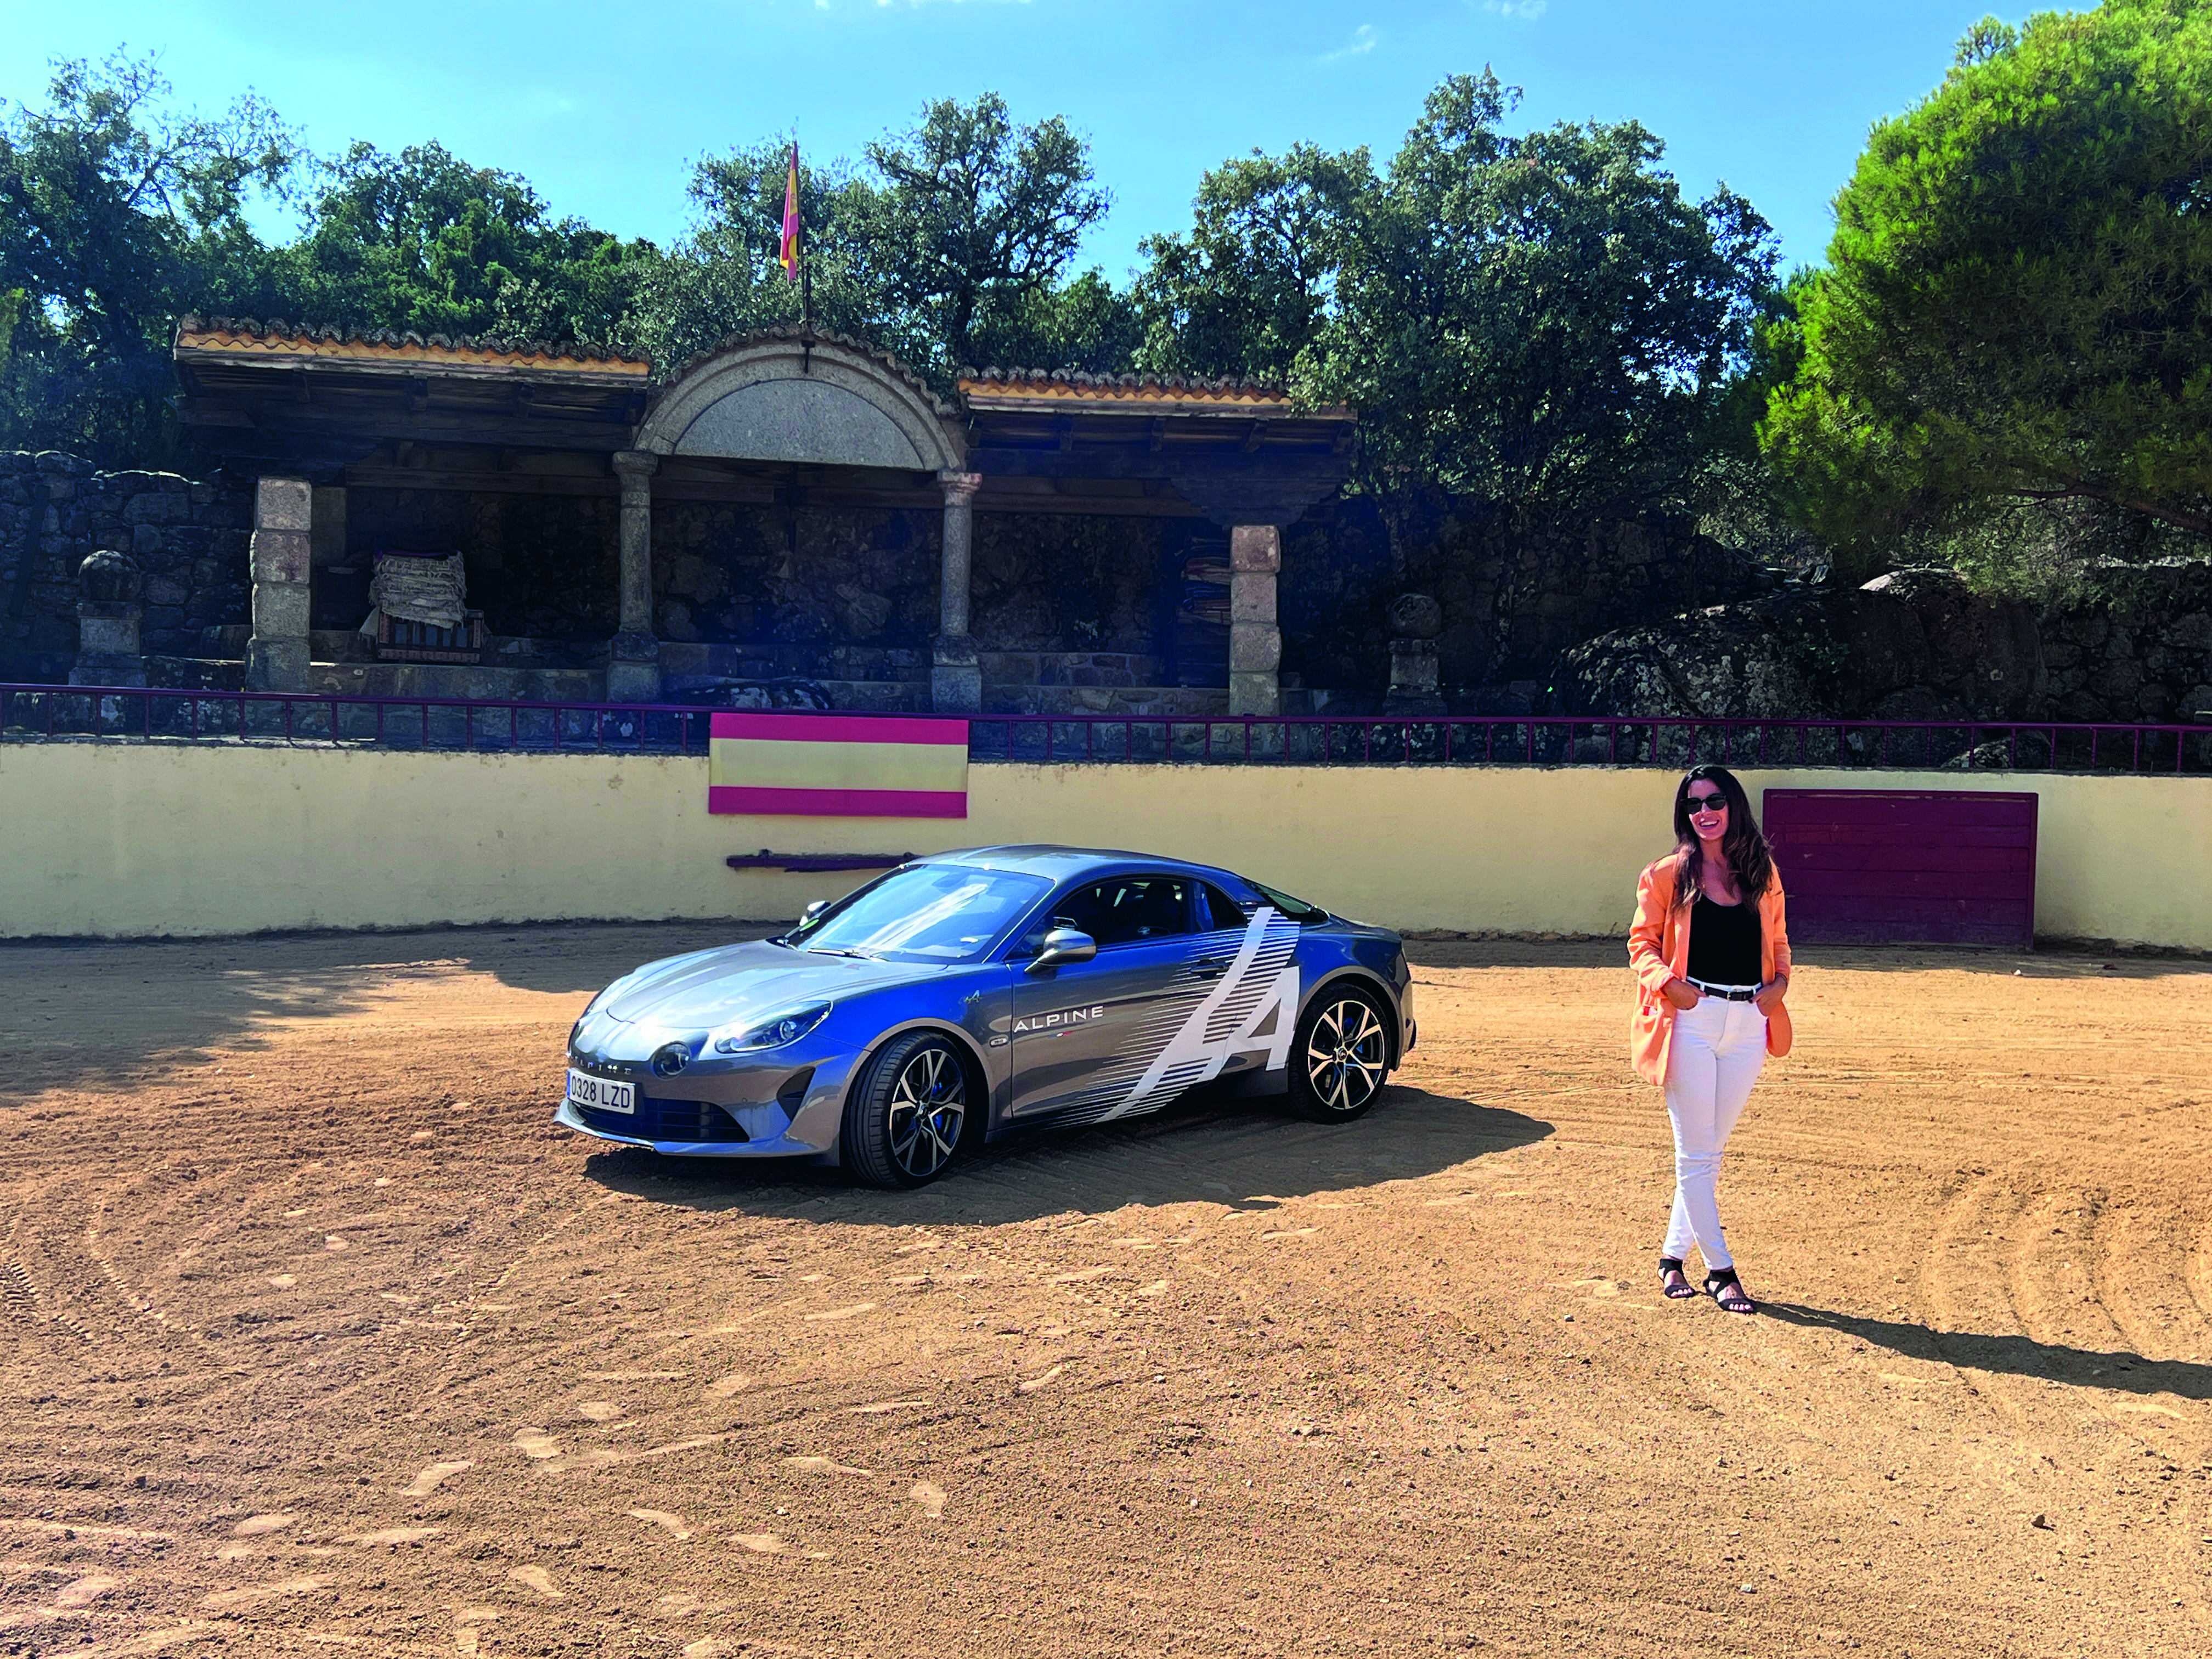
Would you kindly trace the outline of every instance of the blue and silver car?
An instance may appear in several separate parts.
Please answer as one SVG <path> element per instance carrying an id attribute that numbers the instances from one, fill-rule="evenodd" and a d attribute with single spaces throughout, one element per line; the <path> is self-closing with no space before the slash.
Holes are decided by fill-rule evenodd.
<path id="1" fill-rule="evenodd" d="M 592 1000 L 569 1036 L 567 1091 L 556 1121 L 597 1138 L 677 1156 L 804 1159 L 842 1164 L 863 1182 L 890 1188 L 917 1186 L 939 1177 L 963 1148 L 1034 1127 L 1094 1124 L 1158 1110 L 1196 1087 L 1286 1096 L 1293 1110 L 1318 1121 L 1345 1121 L 1364 1114 L 1415 1039 L 1410 973 L 1398 934 L 1345 920 L 1223 869 L 1120 852 L 1018 845 L 948 853 L 903 864 L 837 901 L 815 903 L 786 935 L 655 961 L 617 981 Z"/>

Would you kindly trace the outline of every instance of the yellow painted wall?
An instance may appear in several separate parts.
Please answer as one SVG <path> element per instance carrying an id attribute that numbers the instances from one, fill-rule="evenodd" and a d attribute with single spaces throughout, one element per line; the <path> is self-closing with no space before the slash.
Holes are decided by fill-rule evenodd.
<path id="1" fill-rule="evenodd" d="M 963 822 L 710 817 L 703 759 L 343 752 L 311 749 L 0 744 L 0 937 L 201 935 L 264 931 L 543 920 L 783 917 L 861 878 L 727 870 L 723 858 L 740 851 L 917 853 L 991 842 L 1048 842 L 1128 848 L 1227 866 L 1340 912 L 1404 928 L 1622 934 L 1638 869 L 1667 848 L 1674 772 L 1642 769 L 976 765 L 970 771 L 970 817 Z M 2041 933 L 2212 950 L 2212 779 L 1745 770 L 1747 787 L 2024 788 L 2041 796 L 2038 925 Z"/>

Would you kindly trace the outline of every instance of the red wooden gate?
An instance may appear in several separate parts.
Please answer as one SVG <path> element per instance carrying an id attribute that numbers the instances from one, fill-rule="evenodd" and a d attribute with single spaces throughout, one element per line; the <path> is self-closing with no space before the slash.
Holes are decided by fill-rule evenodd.
<path id="1" fill-rule="evenodd" d="M 1762 824 L 1772 845 L 1786 894 L 1789 930 L 1794 943 L 1943 943 L 2025 950 L 2033 948 L 2038 796 L 2031 793 L 1771 789 L 1764 793 Z"/>

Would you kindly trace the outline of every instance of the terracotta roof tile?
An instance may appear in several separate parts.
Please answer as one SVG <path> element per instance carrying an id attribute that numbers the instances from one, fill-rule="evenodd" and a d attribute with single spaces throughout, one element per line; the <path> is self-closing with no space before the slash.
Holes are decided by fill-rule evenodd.
<path id="1" fill-rule="evenodd" d="M 652 370 L 648 359 L 580 343 L 356 329 L 325 325 L 295 325 L 279 319 L 207 318 L 188 313 L 179 320 L 174 343 L 175 352 L 287 360 L 397 365 L 474 367 L 612 374 L 644 380 Z"/>
<path id="2" fill-rule="evenodd" d="M 1092 374 L 1078 371 L 992 368 L 961 370 L 957 385 L 964 399 L 977 408 L 1043 407 L 1063 405 L 1181 407 L 1226 412 L 1267 410 L 1316 418 L 1350 418 L 1349 411 L 1329 407 L 1300 410 L 1288 386 L 1264 382 L 1173 375 Z"/>

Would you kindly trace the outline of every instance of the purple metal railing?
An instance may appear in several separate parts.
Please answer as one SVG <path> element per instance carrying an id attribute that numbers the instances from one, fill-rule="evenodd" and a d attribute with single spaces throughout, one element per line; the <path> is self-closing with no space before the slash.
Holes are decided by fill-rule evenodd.
<path id="1" fill-rule="evenodd" d="M 973 760 L 1073 763 L 1115 761 L 1246 764 L 1551 764 L 1674 765 L 1702 759 L 1751 766 L 2212 773 L 2212 725 L 1541 715 L 1309 715 L 979 714 L 968 719 Z M 52 739 L 303 744 L 478 752 L 706 753 L 712 708 L 682 705 L 558 702 L 0 684 L 0 742 Z"/>

